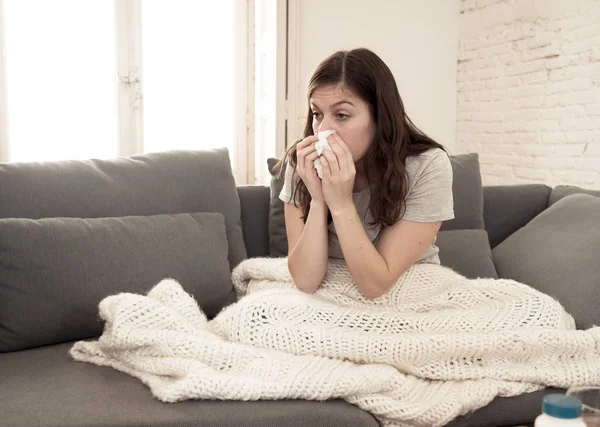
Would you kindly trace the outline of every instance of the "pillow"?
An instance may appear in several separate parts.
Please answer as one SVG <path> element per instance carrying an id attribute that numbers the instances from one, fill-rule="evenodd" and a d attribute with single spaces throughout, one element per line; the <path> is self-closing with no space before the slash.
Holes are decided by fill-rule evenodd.
<path id="1" fill-rule="evenodd" d="M 122 292 L 145 293 L 164 278 L 172 278 L 180 282 L 186 291 L 194 296 L 210 318 L 224 306 L 236 300 L 230 277 L 225 221 L 221 213 L 192 213 L 184 214 L 89 219 L 57 218 L 36 220 L 26 219 L 0 219 L 0 353 L 96 336 L 102 333 L 103 325 L 98 316 L 98 304 L 106 296 Z"/>
<path id="2" fill-rule="evenodd" d="M 284 202 L 279 199 L 279 195 L 282 190 L 284 183 L 283 179 L 276 178 L 278 170 L 275 167 L 279 159 L 271 158 L 267 160 L 269 171 L 272 175 L 270 188 L 271 192 L 270 197 L 269 224 L 268 230 L 269 232 L 269 255 L 272 257 L 285 257 L 288 253 L 288 247 L 285 220 Z M 284 164 L 284 170 L 287 165 L 288 164 Z"/>
<path id="3" fill-rule="evenodd" d="M 587 194 L 595 196 L 600 197 L 600 191 L 594 190 L 590 190 L 575 186 L 560 185 L 553 188 L 548 200 L 548 208 L 559 200 L 569 195 L 574 194 Z"/>
<path id="4" fill-rule="evenodd" d="M 241 208 L 241 214 L 244 240 L 247 253 L 249 258 L 269 256 L 269 233 L 268 229 L 270 196 L 269 189 L 262 185 L 238 185 L 237 189 L 240 200 Z"/>
<path id="5" fill-rule="evenodd" d="M 541 213 L 526 225 L 497 246 L 492 252 L 497 271 L 500 277 L 513 279 L 531 286 L 557 299 L 574 318 L 578 328 L 586 329 L 594 325 L 600 325 L 600 264 L 598 260 L 600 252 L 600 198 L 583 194 L 575 194 L 563 198 Z"/>
<path id="6" fill-rule="evenodd" d="M 442 224 L 441 230 L 474 229 L 485 229 L 483 217 L 483 193 L 478 154 L 473 153 L 450 156 L 453 170 L 453 191 L 455 218 Z M 278 197 L 283 185 L 283 180 L 276 178 L 275 166 L 279 160 L 275 158 L 268 158 L 268 167 L 272 176 L 271 183 L 271 203 L 269 217 L 269 227 L 270 255 L 274 257 L 286 256 L 288 251 L 284 212 L 284 204 Z"/>
<path id="7" fill-rule="evenodd" d="M 453 194 L 455 218 L 444 222 L 439 230 L 485 229 L 483 214 L 483 193 L 482 180 L 480 170 L 479 158 L 477 153 L 471 153 L 467 154 L 455 155 L 450 157 L 453 171 Z"/>
<path id="8" fill-rule="evenodd" d="M 440 248 L 439 256 L 441 264 L 448 267 L 469 278 L 498 278 L 496 270 L 492 259 L 492 255 L 487 232 L 484 230 L 450 230 L 438 232 L 436 244 Z"/>
<path id="9" fill-rule="evenodd" d="M 136 155 L 105 160 L 80 160 L 37 163 L 0 163 L 0 218 L 29 218 L 33 219 L 59 217 L 94 218 L 136 216 L 198 212 L 220 212 L 225 218 L 230 267 L 234 267 L 247 256 L 243 238 L 239 198 L 231 168 L 228 149 L 223 148 L 211 150 L 180 150 Z"/>

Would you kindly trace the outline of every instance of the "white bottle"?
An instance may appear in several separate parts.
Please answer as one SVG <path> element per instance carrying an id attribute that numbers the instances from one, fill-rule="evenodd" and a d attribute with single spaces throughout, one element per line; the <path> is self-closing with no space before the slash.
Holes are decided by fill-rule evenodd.
<path id="1" fill-rule="evenodd" d="M 587 427 L 581 416 L 582 403 L 578 397 L 562 394 L 549 394 L 543 397 L 542 414 L 536 418 L 534 427 Z"/>

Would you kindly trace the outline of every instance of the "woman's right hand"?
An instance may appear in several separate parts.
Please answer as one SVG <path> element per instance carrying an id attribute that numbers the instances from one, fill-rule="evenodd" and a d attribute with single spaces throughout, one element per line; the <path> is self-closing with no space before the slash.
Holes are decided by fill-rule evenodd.
<path id="1" fill-rule="evenodd" d="M 314 162 L 318 157 L 316 148 L 314 143 L 318 141 L 318 137 L 313 135 L 306 138 L 297 144 L 296 150 L 297 152 L 297 171 L 299 176 L 307 187 L 313 201 L 324 202 L 324 199 L 322 191 L 322 183 L 314 166 Z"/>

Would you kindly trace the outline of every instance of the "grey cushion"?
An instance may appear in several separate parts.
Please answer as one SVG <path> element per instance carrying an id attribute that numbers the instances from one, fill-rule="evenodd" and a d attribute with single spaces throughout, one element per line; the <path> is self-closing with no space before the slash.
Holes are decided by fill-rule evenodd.
<path id="1" fill-rule="evenodd" d="M 526 184 L 524 185 L 491 186 L 484 187 L 484 220 L 492 249 L 547 208 L 548 198 L 552 189 L 544 184 Z"/>
<path id="2" fill-rule="evenodd" d="M 598 260 L 600 252 L 600 198 L 588 195 L 576 194 L 561 199 L 499 245 L 493 251 L 493 258 L 500 277 L 513 279 L 530 285 L 543 292 L 556 298 L 575 319 L 578 328 L 586 329 L 594 325 L 600 325 L 600 264 Z"/>
<path id="3" fill-rule="evenodd" d="M 0 351 L 4 352 L 100 335 L 104 326 L 98 315 L 98 303 L 106 296 L 121 292 L 145 293 L 162 279 L 171 278 L 178 280 L 187 292 L 193 295 L 208 315 L 213 316 L 225 305 L 235 301 L 235 293 L 230 278 L 224 217 L 218 213 L 195 213 L 139 217 L 80 219 L 75 218 L 27 219 L 0 219 Z"/>
<path id="4" fill-rule="evenodd" d="M 559 200 L 569 195 L 574 194 L 587 194 L 595 196 L 600 197 L 600 191 L 596 190 L 590 190 L 575 186 L 560 185 L 555 187 L 549 197 L 548 202 L 548 206 L 551 206 Z"/>
<path id="5" fill-rule="evenodd" d="M 115 217 L 196 212 L 220 212 L 225 218 L 230 264 L 231 269 L 246 257 L 241 221 L 240 204 L 231 168 L 228 150 L 224 148 L 212 150 L 184 150 L 145 154 L 106 160 L 66 161 L 39 163 L 0 163 L 0 218 L 30 218 L 73 217 L 86 218 Z"/>
<path id="6" fill-rule="evenodd" d="M 441 230 L 474 229 L 485 229 L 483 217 L 483 194 L 478 155 L 475 153 L 450 156 L 453 170 L 453 190 L 455 218 L 442 224 Z M 276 178 L 275 166 L 278 160 L 271 157 L 268 161 L 268 167 L 272 176 L 271 183 L 271 204 L 269 218 L 270 256 L 286 256 L 288 251 L 283 202 L 278 197 L 283 185 L 283 180 Z"/>
<path id="7" fill-rule="evenodd" d="M 455 218 L 443 223 L 440 230 L 476 229 L 485 229 L 483 214 L 483 194 L 482 183 L 479 160 L 477 153 L 464 154 L 451 156 L 451 160 L 453 172 L 453 194 Z"/>
<path id="8" fill-rule="evenodd" d="M 283 257 L 288 255 L 288 247 L 285 222 L 284 203 L 279 199 L 279 195 L 283 187 L 284 181 L 276 176 L 278 171 L 275 167 L 278 161 L 276 158 L 268 158 L 268 167 L 271 174 L 270 199 L 269 224 L 268 230 L 269 234 L 269 252 L 271 257 Z"/>
<path id="9" fill-rule="evenodd" d="M 269 225 L 269 187 L 258 185 L 244 185 L 237 187 L 240 200 L 244 239 L 248 257 L 269 257 L 269 233 L 268 229 Z"/>
<path id="10" fill-rule="evenodd" d="M 75 427 L 87 426 L 104 427 L 142 426 L 153 427 L 194 427 L 203 426 L 226 427 L 294 427 L 317 426 L 346 427 L 377 427 L 378 423 L 370 414 L 342 400 L 333 400 L 324 402 L 297 400 L 267 401 L 200 401 L 192 400 L 175 403 L 164 403 L 154 398 L 147 386 L 138 379 L 110 368 L 73 361 L 67 353 L 73 343 L 68 343 L 10 353 L 0 354 L 0 410 L 2 426 L 37 427 L 46 426 Z"/>
<path id="11" fill-rule="evenodd" d="M 436 244 L 440 249 L 439 255 L 441 264 L 452 268 L 456 271 L 469 278 L 476 278 L 480 277 L 493 278 L 498 278 L 496 270 L 492 259 L 492 255 L 486 230 L 450 230 L 448 231 L 439 231 Z"/>

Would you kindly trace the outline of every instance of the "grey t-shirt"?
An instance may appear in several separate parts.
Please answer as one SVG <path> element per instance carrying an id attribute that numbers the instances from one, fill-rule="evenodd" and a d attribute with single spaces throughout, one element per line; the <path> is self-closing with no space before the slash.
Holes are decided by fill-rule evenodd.
<path id="1" fill-rule="evenodd" d="M 451 163 L 446 153 L 442 149 L 434 148 L 415 156 L 409 156 L 406 160 L 406 167 L 409 178 L 409 185 L 404 214 L 401 219 L 417 222 L 434 222 L 454 219 L 452 184 L 453 176 Z M 368 225 L 373 218 L 368 207 L 372 191 L 368 188 L 362 191 L 353 193 L 353 200 L 366 232 L 371 242 L 375 244 L 385 228 L 379 224 L 373 227 Z M 328 225 L 328 253 L 331 258 L 343 258 L 341 247 L 333 222 Z M 293 168 L 287 167 L 285 175 L 284 185 L 279 197 L 284 203 L 293 203 L 292 197 Z M 437 235 L 417 262 L 440 264 L 438 253 L 439 249 L 435 244 Z"/>

